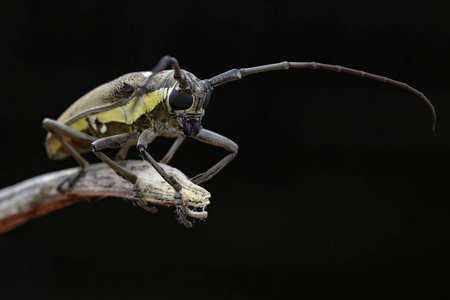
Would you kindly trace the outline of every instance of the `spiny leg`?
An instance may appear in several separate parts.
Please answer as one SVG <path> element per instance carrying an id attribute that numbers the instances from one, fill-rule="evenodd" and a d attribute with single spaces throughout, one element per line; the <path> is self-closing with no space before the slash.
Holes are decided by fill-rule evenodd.
<path id="1" fill-rule="evenodd" d="M 139 138 L 137 145 L 137 149 L 145 160 L 149 162 L 162 177 L 162 178 L 174 188 L 175 192 L 175 198 L 176 212 L 179 217 L 179 221 L 189 228 L 192 227 L 192 223 L 187 219 L 187 215 L 186 208 L 182 200 L 181 193 L 182 187 L 174 177 L 169 175 L 165 171 L 158 163 L 146 150 L 147 146 L 157 137 L 157 133 L 151 128 L 150 128 L 143 131 Z"/>
<path id="2" fill-rule="evenodd" d="M 190 180 L 196 184 L 200 184 L 210 179 L 222 170 L 236 155 L 238 151 L 238 145 L 231 140 L 223 136 L 212 131 L 206 129 L 202 129 L 196 138 L 198 140 L 212 145 L 217 146 L 224 148 L 231 152 L 207 171 L 203 173 L 197 175 Z"/>
<path id="3" fill-rule="evenodd" d="M 112 136 L 102 138 L 95 141 L 91 144 L 93 153 L 105 163 L 112 169 L 120 176 L 126 180 L 133 184 L 133 191 L 135 196 L 135 200 L 134 204 L 139 206 L 145 210 L 154 213 L 158 212 L 156 207 L 149 207 L 147 202 L 140 197 L 136 187 L 137 176 L 124 168 L 101 151 L 106 148 L 116 148 L 125 147 L 131 144 L 136 144 L 137 139 L 139 134 L 138 132 L 132 132 L 130 133 L 124 133 Z"/>

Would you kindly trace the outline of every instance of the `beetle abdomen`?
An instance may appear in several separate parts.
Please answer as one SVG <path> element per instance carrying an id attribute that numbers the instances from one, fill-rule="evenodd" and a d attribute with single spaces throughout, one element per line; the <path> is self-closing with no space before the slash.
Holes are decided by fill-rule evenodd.
<path id="1" fill-rule="evenodd" d="M 144 79 L 152 73 L 150 72 L 136 72 L 122 76 L 91 91 L 79 99 L 70 107 L 65 111 L 57 121 L 66 125 L 78 131 L 86 133 L 96 137 L 103 137 L 132 131 L 134 122 L 143 116 L 148 114 L 163 101 L 164 94 L 164 90 L 161 88 L 143 95 L 139 97 L 134 91 Z M 62 159 L 70 155 L 68 152 L 56 138 L 50 132 L 46 139 L 45 145 L 49 158 L 54 159 Z M 85 153 L 91 150 L 90 143 L 75 140 L 68 137 L 63 137 L 71 143 L 78 152 Z M 118 106 L 114 104 L 123 104 Z"/>

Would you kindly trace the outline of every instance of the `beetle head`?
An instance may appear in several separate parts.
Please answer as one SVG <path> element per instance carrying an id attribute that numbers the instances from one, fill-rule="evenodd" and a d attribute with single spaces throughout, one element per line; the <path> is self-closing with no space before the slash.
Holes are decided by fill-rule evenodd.
<path id="1" fill-rule="evenodd" d="M 172 117 L 175 119 L 178 126 L 183 131 L 186 136 L 197 136 L 201 129 L 201 122 L 205 109 L 209 102 L 211 94 L 212 88 L 208 80 L 201 80 L 195 77 L 191 72 L 181 71 L 185 80 L 182 81 L 174 77 L 173 75 L 169 77 L 165 85 L 166 93 L 165 92 L 164 102 Z"/>

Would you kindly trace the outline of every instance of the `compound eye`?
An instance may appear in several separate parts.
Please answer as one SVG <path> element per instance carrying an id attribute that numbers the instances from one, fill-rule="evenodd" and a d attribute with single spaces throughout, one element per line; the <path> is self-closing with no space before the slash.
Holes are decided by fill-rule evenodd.
<path id="1" fill-rule="evenodd" d="M 211 95 L 211 93 L 208 93 L 205 98 L 202 108 L 205 109 L 209 103 Z"/>
<path id="2" fill-rule="evenodd" d="M 191 94 L 186 93 L 182 93 L 174 89 L 170 95 L 169 98 L 169 103 L 171 108 L 175 110 L 183 110 L 188 109 L 192 106 L 193 102 L 193 98 Z"/>

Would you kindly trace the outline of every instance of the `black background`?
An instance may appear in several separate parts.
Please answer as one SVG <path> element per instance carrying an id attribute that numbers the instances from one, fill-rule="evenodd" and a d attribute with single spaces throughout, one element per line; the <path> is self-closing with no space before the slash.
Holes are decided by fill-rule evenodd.
<path id="1" fill-rule="evenodd" d="M 259 74 L 216 88 L 202 125 L 224 135 L 239 143 L 239 155 L 218 176 L 203 185 L 212 193 L 208 219 L 189 230 L 176 223 L 172 208 L 161 208 L 157 215 L 149 214 L 117 198 L 78 204 L 32 221 L 0 237 L 0 294 L 2 299 L 122 299 L 187 297 L 192 298 L 286 298 L 290 295 L 344 298 L 383 298 L 387 295 L 430 297 L 449 290 L 448 230 L 449 226 L 448 178 L 450 137 L 448 72 L 450 28 L 446 9 L 432 1 L 338 1 L 334 2 L 290 1 L 223 2 L 181 1 L 48 1 L 44 3 L 16 0 L 2 4 L 2 103 L 0 123 L 2 142 L 1 184 L 2 188 L 39 174 L 74 166 L 74 160 L 48 161 L 42 144 L 46 133 L 41 127 L 43 117 L 56 118 L 77 98 L 94 87 L 128 72 L 150 70 L 162 55 L 175 55 L 182 68 L 206 79 L 230 69 L 283 61 L 314 61 L 351 67 L 401 80 L 424 92 L 435 106 L 438 116 L 437 132 L 431 133 L 431 115 L 422 100 L 402 89 L 355 76 L 325 71 L 295 70 Z M 192 176 L 205 170 L 227 153 L 223 150 L 190 140 L 185 143 L 170 164 Z M 151 145 L 151 153 L 159 159 L 171 142 L 161 138 Z"/>

